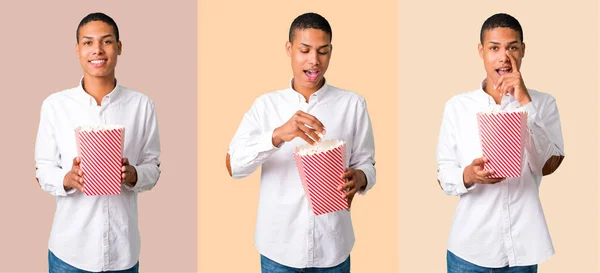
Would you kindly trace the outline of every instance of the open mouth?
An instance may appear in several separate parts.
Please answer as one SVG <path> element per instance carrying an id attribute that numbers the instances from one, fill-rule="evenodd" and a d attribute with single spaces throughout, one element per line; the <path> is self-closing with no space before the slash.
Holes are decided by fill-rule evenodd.
<path id="1" fill-rule="evenodd" d="M 512 68 L 508 67 L 510 68 L 502 68 L 496 69 L 497 72 L 499 76 L 501 76 L 505 74 L 511 73 L 512 72 Z"/>
<path id="2" fill-rule="evenodd" d="M 96 60 L 90 60 L 89 63 L 94 67 L 99 68 L 97 67 L 102 67 L 107 61 L 107 59 L 98 59 Z"/>
<path id="3" fill-rule="evenodd" d="M 307 77 L 309 81 L 313 81 L 317 79 L 317 78 L 320 73 L 320 71 L 318 70 L 304 70 L 304 72 Z"/>

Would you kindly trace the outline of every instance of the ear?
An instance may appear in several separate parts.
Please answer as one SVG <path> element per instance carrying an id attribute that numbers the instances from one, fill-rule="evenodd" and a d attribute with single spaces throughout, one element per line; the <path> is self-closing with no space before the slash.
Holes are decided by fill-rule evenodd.
<path id="1" fill-rule="evenodd" d="M 483 46 L 480 42 L 478 45 L 478 51 L 481 58 L 483 58 Z"/>
<path id="2" fill-rule="evenodd" d="M 119 40 L 117 43 L 118 51 L 118 55 L 121 55 L 122 51 L 122 42 Z"/>
<path id="3" fill-rule="evenodd" d="M 286 49 L 286 52 L 289 58 L 290 56 L 291 58 L 292 50 L 292 43 L 288 41 L 287 40 L 285 45 Z"/>
<path id="4" fill-rule="evenodd" d="M 525 54 L 525 50 L 526 46 L 525 48 L 525 44 L 526 43 L 522 42 L 522 57 L 520 58 L 524 58 Z"/>

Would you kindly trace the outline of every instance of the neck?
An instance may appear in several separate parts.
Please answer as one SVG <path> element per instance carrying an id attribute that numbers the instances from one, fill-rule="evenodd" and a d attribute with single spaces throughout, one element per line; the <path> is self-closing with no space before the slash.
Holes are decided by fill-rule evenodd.
<path id="1" fill-rule="evenodd" d="M 306 102 L 310 102 L 309 101 L 310 96 L 323 87 L 324 83 L 325 83 L 325 79 L 323 78 L 317 86 L 313 88 L 304 88 L 300 86 L 296 86 L 294 82 L 292 82 L 292 88 L 297 92 L 304 96 Z"/>
<path id="2" fill-rule="evenodd" d="M 495 90 L 494 88 L 493 81 L 487 78 L 485 86 L 483 88 L 485 92 L 493 98 L 496 104 L 501 104 L 502 97 L 499 91 Z"/>
<path id="3" fill-rule="evenodd" d="M 97 103 L 97 105 L 101 105 L 102 99 L 114 89 L 116 85 L 116 80 L 114 76 L 100 77 L 84 76 L 83 83 L 83 89 L 95 99 Z"/>

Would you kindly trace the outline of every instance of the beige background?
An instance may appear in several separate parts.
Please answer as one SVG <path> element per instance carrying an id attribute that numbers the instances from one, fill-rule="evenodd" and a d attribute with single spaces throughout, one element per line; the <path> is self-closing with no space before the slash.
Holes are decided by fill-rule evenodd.
<path id="1" fill-rule="evenodd" d="M 398 217 L 397 136 L 398 114 L 397 110 L 398 90 L 397 79 L 398 41 L 397 4 L 391 1 L 373 5 L 366 1 L 308 1 L 298 2 L 261 0 L 257 1 L 199 1 L 199 94 L 198 98 L 199 116 L 199 187 L 198 191 L 199 209 L 199 257 L 198 264 L 200 272 L 260 272 L 259 254 L 254 247 L 254 233 L 258 199 L 259 171 L 242 180 L 230 179 L 225 168 L 224 161 L 229 144 L 244 114 L 258 95 L 288 87 L 292 75 L 290 61 L 286 54 L 284 46 L 288 36 L 289 26 L 295 17 L 305 12 L 314 11 L 328 19 L 333 29 L 333 54 L 326 77 L 332 85 L 359 93 L 366 98 L 375 134 L 377 169 L 377 185 L 365 196 L 358 196 L 353 203 L 352 216 L 357 240 L 352 255 L 352 272 L 397 272 Z"/>
<path id="2" fill-rule="evenodd" d="M 446 196 L 436 182 L 436 148 L 444 103 L 454 95 L 476 89 L 486 73 L 477 51 L 481 23 L 495 12 L 507 12 L 519 20 L 524 30 L 524 40 L 527 46 L 522 66 L 522 74 L 527 87 L 552 94 L 556 98 L 561 116 L 566 155 L 563 165 L 552 175 L 544 178 L 540 190 L 541 200 L 557 254 L 539 266 L 539 272 L 599 272 L 599 246 L 598 129 L 598 56 L 598 1 L 513 1 L 491 2 L 474 0 L 457 2 L 437 1 L 403 1 L 399 5 L 400 43 L 399 105 L 400 113 L 400 168 L 400 215 L 399 266 L 401 272 L 445 272 L 446 242 L 458 197 Z"/>
<path id="3" fill-rule="evenodd" d="M 156 187 L 152 191 L 139 194 L 139 219 L 142 242 L 140 269 L 144 272 L 192 272 L 196 270 L 196 202 L 196 6 L 194 1 L 179 1 L 175 4 L 165 1 L 71 1 L 58 2 L 36 1 L 9 1 L 0 5 L 0 23 L 2 63 L 0 70 L 2 97 L 0 104 L 2 155 L 0 159 L 3 195 L 0 199 L 0 272 L 47 272 L 47 246 L 55 205 L 55 198 L 40 189 L 34 177 L 34 147 L 42 100 L 50 94 L 77 85 L 82 73 L 74 50 L 76 28 L 80 20 L 90 12 L 101 11 L 113 17 L 120 29 L 123 51 L 116 69 L 116 76 L 122 85 L 144 92 L 155 101 L 158 116 L 162 149 L 162 175 Z"/>

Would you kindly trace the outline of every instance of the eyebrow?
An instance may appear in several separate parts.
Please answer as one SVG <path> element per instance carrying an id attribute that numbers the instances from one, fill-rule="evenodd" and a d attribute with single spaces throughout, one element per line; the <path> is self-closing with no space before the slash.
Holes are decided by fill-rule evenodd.
<path id="1" fill-rule="evenodd" d="M 112 37 L 114 35 L 110 34 L 108 34 L 101 37 L 101 39 L 103 39 L 108 37 Z M 80 39 L 92 39 L 95 37 L 86 36 L 84 36 Z"/>
<path id="2" fill-rule="evenodd" d="M 489 44 L 500 45 L 501 43 L 493 41 L 488 42 Z M 516 44 L 514 43 L 519 43 L 519 41 L 517 40 L 515 40 L 511 42 L 510 41 L 509 45 Z"/>
<path id="3" fill-rule="evenodd" d="M 324 48 L 330 46 L 330 44 L 328 44 L 318 47 L 318 49 Z M 303 46 L 304 46 L 312 48 L 312 46 L 304 43 L 299 43 Z"/>

